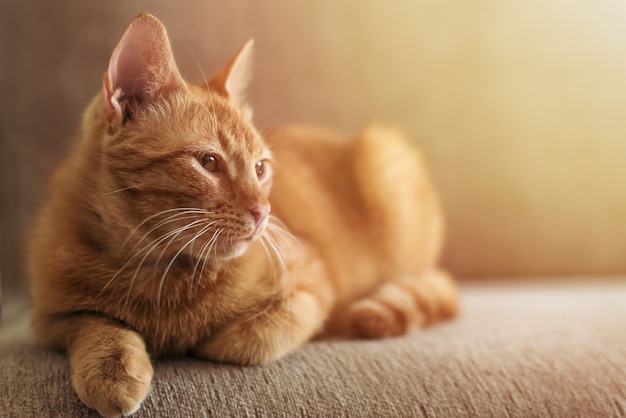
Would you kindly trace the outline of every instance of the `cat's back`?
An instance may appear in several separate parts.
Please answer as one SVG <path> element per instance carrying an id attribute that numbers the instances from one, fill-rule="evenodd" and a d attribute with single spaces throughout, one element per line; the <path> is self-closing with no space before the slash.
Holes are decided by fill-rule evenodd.
<path id="1" fill-rule="evenodd" d="M 274 162 L 274 176 L 270 198 L 273 213 L 286 223 L 290 230 L 298 236 L 323 245 L 330 245 L 341 242 L 361 233 L 364 212 L 362 199 L 355 185 L 355 178 L 352 168 L 352 159 L 356 143 L 335 133 L 321 128 L 305 126 L 282 126 L 267 133 L 266 140 L 272 151 Z"/>
<path id="2" fill-rule="evenodd" d="M 339 293 L 339 299 L 347 299 L 361 293 L 366 293 L 384 277 L 391 275 L 416 274 L 435 263 L 440 249 L 442 222 L 437 199 L 418 151 L 403 135 L 393 130 L 374 126 L 365 130 L 355 138 L 346 138 L 327 130 L 303 126 L 285 126 L 273 129 L 265 136 L 274 156 L 274 182 L 270 198 L 273 213 L 283 221 L 296 236 L 313 244 L 326 261 Z"/>

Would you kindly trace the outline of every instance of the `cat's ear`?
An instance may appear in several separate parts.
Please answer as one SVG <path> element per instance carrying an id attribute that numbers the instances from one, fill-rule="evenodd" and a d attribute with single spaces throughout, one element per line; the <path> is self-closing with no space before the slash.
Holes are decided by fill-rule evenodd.
<path id="1" fill-rule="evenodd" d="M 254 43 L 254 39 L 249 39 L 234 57 L 220 70 L 207 81 L 210 88 L 233 102 L 236 106 L 244 106 L 246 89 L 250 80 L 251 73 L 252 55 Z"/>
<path id="2" fill-rule="evenodd" d="M 103 90 L 108 112 L 109 120 L 112 124 L 120 126 L 130 119 L 138 107 L 144 107 L 164 93 L 180 88 L 184 88 L 185 84 L 176 66 L 167 34 L 165 29 L 158 19 L 150 14 L 145 13 L 140 15 L 130 24 L 112 53 L 107 71 L 104 76 Z"/>

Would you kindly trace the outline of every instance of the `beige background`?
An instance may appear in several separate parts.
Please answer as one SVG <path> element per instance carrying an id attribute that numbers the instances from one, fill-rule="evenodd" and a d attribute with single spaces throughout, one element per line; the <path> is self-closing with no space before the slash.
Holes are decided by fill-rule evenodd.
<path id="1" fill-rule="evenodd" d="M 368 122 L 377 121 L 401 127 L 425 150 L 449 218 L 448 244 L 443 262 L 459 276 L 626 274 L 626 59 L 626 3 L 617 0 L 577 1 L 558 0 L 522 1 L 403 0 L 233 1 L 155 1 L 111 2 L 4 0 L 0 2 L 1 155 L 2 275 L 5 294 L 12 294 L 22 277 L 20 257 L 24 231 L 43 193 L 43 184 L 54 164 L 64 155 L 77 128 L 82 109 L 98 89 L 111 51 L 126 25 L 141 11 L 151 11 L 167 25 L 183 75 L 194 81 L 216 69 L 249 37 L 257 38 L 256 70 L 249 96 L 260 128 L 285 121 L 324 124 L 352 136 Z"/>

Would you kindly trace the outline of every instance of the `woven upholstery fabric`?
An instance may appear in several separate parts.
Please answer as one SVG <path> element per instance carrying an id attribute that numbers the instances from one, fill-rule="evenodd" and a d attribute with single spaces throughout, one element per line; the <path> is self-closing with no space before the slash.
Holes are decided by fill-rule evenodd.
<path id="1" fill-rule="evenodd" d="M 192 359 L 167 360 L 156 362 L 153 390 L 135 417 L 255 417 L 259 416 L 364 417 L 544 416 L 549 417 L 605 417 L 626 416 L 626 281 L 602 284 L 532 285 L 466 285 L 463 289 L 463 311 L 460 319 L 404 337 L 377 341 L 320 341 L 311 343 L 286 358 L 266 366 L 244 368 Z M 44 350 L 31 343 L 3 342 L 0 346 L 0 417 L 81 417 L 98 415 L 83 406 L 71 387 L 68 363 L 64 355 Z"/>

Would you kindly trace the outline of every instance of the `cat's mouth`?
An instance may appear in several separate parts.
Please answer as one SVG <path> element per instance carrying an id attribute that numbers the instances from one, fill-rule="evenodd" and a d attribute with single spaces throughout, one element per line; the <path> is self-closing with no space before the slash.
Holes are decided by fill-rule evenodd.
<path id="1" fill-rule="evenodd" d="M 267 226 L 267 220 L 260 222 L 250 234 L 239 236 L 230 236 L 224 241 L 218 244 L 228 254 L 228 258 L 233 258 L 242 255 L 247 249 L 250 244 L 260 238 L 265 231 Z"/>
<path id="2" fill-rule="evenodd" d="M 254 231 L 248 235 L 240 237 L 232 237 L 227 240 L 224 244 L 225 246 L 243 243 L 249 243 L 259 238 L 265 231 L 266 227 L 266 222 L 256 227 Z"/>

